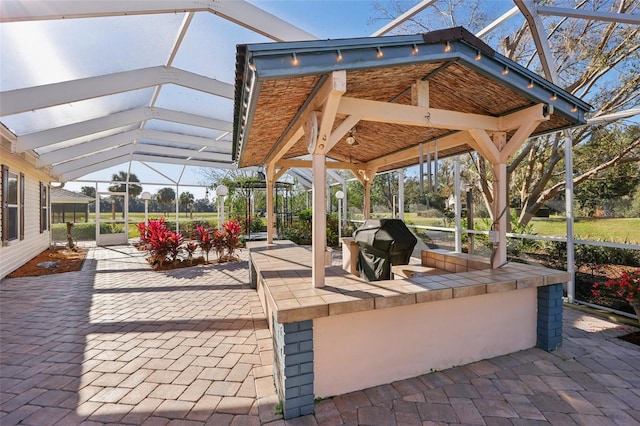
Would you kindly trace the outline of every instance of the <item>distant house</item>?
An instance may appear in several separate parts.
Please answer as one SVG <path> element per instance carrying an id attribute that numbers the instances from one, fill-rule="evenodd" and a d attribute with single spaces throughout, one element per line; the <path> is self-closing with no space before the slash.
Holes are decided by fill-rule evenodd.
<path id="1" fill-rule="evenodd" d="M 49 189 L 52 178 L 46 168 L 37 169 L 35 165 L 36 156 L 29 153 L 15 154 L 11 152 L 11 142 L 3 136 L 0 142 L 0 168 L 1 172 L 0 185 L 1 202 L 0 215 L 0 278 L 4 277 L 50 246 L 50 227 L 49 216 L 50 194 Z"/>
<path id="2" fill-rule="evenodd" d="M 74 223 L 81 222 L 87 222 L 89 213 L 89 204 L 95 201 L 95 199 L 86 195 L 61 188 L 51 188 L 51 219 L 52 223 L 61 223 L 70 222 Z"/>

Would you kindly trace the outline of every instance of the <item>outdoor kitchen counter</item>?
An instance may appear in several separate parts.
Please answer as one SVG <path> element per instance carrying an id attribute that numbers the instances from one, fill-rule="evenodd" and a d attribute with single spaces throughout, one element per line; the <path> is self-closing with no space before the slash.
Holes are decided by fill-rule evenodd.
<path id="1" fill-rule="evenodd" d="M 441 275 L 435 275 L 432 267 L 426 276 L 419 273 L 419 268 L 410 265 L 406 268 L 411 271 L 408 278 L 371 282 L 366 282 L 337 266 L 326 267 L 325 287 L 313 288 L 311 282 L 311 256 L 308 250 L 289 241 L 278 241 L 270 245 L 264 242 L 247 242 L 250 255 L 252 285 L 256 286 L 268 318 L 273 318 L 280 324 L 295 322 L 337 315 L 461 298 L 555 284 L 567 282 L 570 278 L 568 272 L 511 262 L 498 269 L 483 269 L 464 272 L 445 271 L 445 263 L 437 263 L 436 268 L 441 269 Z M 448 256 L 445 252 L 434 251 L 432 255 L 448 257 L 453 262 L 470 257 L 463 254 L 452 254 Z"/>

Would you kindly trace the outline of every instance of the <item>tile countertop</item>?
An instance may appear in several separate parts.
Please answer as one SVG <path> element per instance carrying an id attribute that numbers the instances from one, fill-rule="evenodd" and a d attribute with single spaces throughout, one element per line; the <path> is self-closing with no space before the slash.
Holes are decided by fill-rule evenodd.
<path id="1" fill-rule="evenodd" d="M 251 260 L 258 274 L 258 280 L 264 284 L 263 291 L 279 323 L 293 322 L 334 315 L 378 309 L 500 292 L 567 282 L 571 278 L 567 272 L 531 265 L 510 262 L 501 268 L 454 273 L 443 271 L 443 275 L 428 275 L 412 278 L 367 282 L 337 266 L 326 267 L 325 287 L 313 288 L 311 281 L 311 252 L 289 241 L 278 241 L 270 245 L 262 241 L 247 243 Z"/>

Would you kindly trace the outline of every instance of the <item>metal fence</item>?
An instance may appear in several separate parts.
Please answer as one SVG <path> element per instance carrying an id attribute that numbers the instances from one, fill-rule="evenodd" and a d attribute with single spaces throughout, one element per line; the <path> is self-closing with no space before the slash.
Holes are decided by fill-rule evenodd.
<path id="1" fill-rule="evenodd" d="M 508 233 L 508 256 L 511 261 L 542 265 L 572 272 L 575 292 L 573 299 L 576 303 L 608 311 L 635 319 L 633 311 L 626 302 L 614 299 L 606 300 L 606 305 L 592 302 L 591 289 L 594 282 L 602 282 L 615 277 L 622 269 L 637 268 L 640 261 L 640 245 L 577 239 L 573 240 L 575 247 L 574 265 L 568 268 L 567 261 L 566 237 L 547 236 L 523 234 Z M 455 229 L 452 228 L 406 224 L 427 248 L 455 251 Z M 472 254 L 490 258 L 492 250 L 487 231 L 480 231 L 463 229 L 461 231 L 465 249 Z M 356 227 L 364 221 L 352 221 Z M 615 263 L 614 267 L 609 265 Z"/>

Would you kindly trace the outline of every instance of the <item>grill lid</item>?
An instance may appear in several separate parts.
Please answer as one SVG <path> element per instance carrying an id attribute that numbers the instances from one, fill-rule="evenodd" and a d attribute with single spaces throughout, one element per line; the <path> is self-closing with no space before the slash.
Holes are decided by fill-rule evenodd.
<path id="1" fill-rule="evenodd" d="M 373 248 L 387 254 L 391 257 L 391 263 L 397 265 L 408 264 L 413 249 L 417 243 L 417 240 L 401 219 L 367 219 L 363 225 L 354 232 L 354 239 L 363 249 Z"/>

